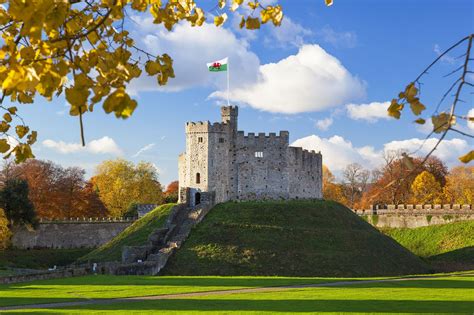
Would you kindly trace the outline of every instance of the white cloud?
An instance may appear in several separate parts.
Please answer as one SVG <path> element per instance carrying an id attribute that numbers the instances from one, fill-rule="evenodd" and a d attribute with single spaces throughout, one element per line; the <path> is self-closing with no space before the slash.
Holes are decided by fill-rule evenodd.
<path id="1" fill-rule="evenodd" d="M 467 124 L 468 128 L 474 130 L 474 122 L 472 121 L 468 121 Z M 467 114 L 468 117 L 474 117 L 474 108 L 473 108 L 469 110 Z"/>
<path id="2" fill-rule="evenodd" d="M 155 146 L 155 143 L 152 143 L 148 144 L 141 148 L 133 155 L 132 154 L 132 158 L 135 158 L 142 154 L 142 153 L 151 149 Z"/>
<path id="3" fill-rule="evenodd" d="M 242 82 L 249 83 L 256 81 L 260 62 L 258 57 L 249 50 L 249 45 L 246 39 L 239 39 L 228 29 L 221 27 L 216 27 L 212 24 L 206 23 L 199 27 L 193 27 L 186 23 L 177 24 L 170 33 L 160 25 L 153 24 L 151 18 L 142 19 L 134 16 L 134 21 L 140 25 L 134 37 L 139 39 L 139 45 L 149 52 L 160 54 L 167 52 L 174 60 L 173 66 L 175 71 L 175 78 L 170 78 L 166 86 L 159 87 L 155 78 L 144 75 L 132 81 L 129 87 L 130 91 L 135 94 L 141 91 L 178 91 L 193 87 L 217 86 L 224 89 L 226 85 L 226 73 L 210 73 L 206 67 L 206 63 L 228 57 L 231 76 L 231 87 L 239 87 Z"/>
<path id="4" fill-rule="evenodd" d="M 358 147 L 353 145 L 352 142 L 340 136 L 333 136 L 329 138 L 322 138 L 314 135 L 295 140 L 290 146 L 304 147 L 302 148 L 309 150 L 321 151 L 323 158 L 323 162 L 332 171 L 340 173 L 349 163 L 358 163 L 369 169 L 380 166 L 383 161 L 382 157 L 384 152 L 402 150 L 411 153 L 417 150 L 415 155 L 422 156 L 426 155 L 433 147 L 437 141 L 434 137 L 427 140 L 420 150 L 418 150 L 425 140 L 416 138 L 397 141 L 392 141 L 384 144 L 382 148 L 377 150 L 372 146 L 366 146 Z M 454 139 L 442 141 L 438 148 L 433 154 L 438 157 L 449 166 L 455 165 L 459 164 L 458 157 L 467 152 L 470 146 L 468 142 L 464 139 L 454 138 Z"/>
<path id="5" fill-rule="evenodd" d="M 329 117 L 328 118 L 320 119 L 322 120 L 317 120 L 315 124 L 317 128 L 323 131 L 327 131 L 329 128 L 333 123 L 333 118 Z"/>
<path id="6" fill-rule="evenodd" d="M 275 46 L 288 47 L 288 45 L 299 47 L 304 44 L 304 39 L 312 34 L 311 30 L 305 28 L 299 24 L 292 21 L 289 17 L 285 17 L 279 27 L 275 27 L 271 26 L 270 31 L 271 37 L 265 37 L 265 43 L 271 45 L 278 44 Z"/>
<path id="7" fill-rule="evenodd" d="M 317 33 L 324 41 L 331 44 L 336 47 L 354 48 L 357 44 L 357 36 L 355 32 L 350 31 L 338 32 L 328 26 L 325 26 Z"/>
<path id="8" fill-rule="evenodd" d="M 358 120 L 365 120 L 369 122 L 375 122 L 380 119 L 387 119 L 391 118 L 387 114 L 387 110 L 391 102 L 372 102 L 367 104 L 349 104 L 346 106 L 348 115 L 351 119 Z"/>
<path id="9" fill-rule="evenodd" d="M 85 147 L 78 143 L 67 143 L 63 141 L 56 141 L 49 139 L 44 140 L 42 143 L 44 147 L 48 148 L 63 154 L 68 154 L 72 153 L 83 152 L 95 154 L 101 154 L 122 155 L 122 151 L 112 138 L 105 136 L 104 137 L 88 142 Z"/>
<path id="10" fill-rule="evenodd" d="M 452 57 L 447 54 L 442 57 L 441 56 L 441 61 L 443 61 L 450 64 L 454 64 L 456 62 L 455 58 Z M 443 53 L 441 50 L 440 46 L 437 44 L 435 44 L 433 50 L 436 54 L 438 56 L 439 56 Z"/>
<path id="11" fill-rule="evenodd" d="M 365 83 L 351 74 L 341 63 L 338 59 L 328 53 L 318 45 L 303 45 L 296 55 L 292 55 L 276 63 L 271 63 L 260 66 L 258 82 L 239 88 L 232 89 L 230 97 L 233 101 L 247 104 L 255 108 L 266 111 L 291 114 L 304 112 L 319 111 L 338 106 L 363 97 L 365 93 Z M 213 92 L 210 97 L 226 98 L 226 91 Z"/>

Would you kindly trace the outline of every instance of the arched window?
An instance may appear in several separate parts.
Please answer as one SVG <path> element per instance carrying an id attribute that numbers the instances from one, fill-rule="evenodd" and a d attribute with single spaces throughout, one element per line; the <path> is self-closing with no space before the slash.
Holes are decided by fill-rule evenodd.
<path id="1" fill-rule="evenodd" d="M 200 184 L 201 180 L 200 175 L 200 173 L 196 173 L 196 184 Z"/>

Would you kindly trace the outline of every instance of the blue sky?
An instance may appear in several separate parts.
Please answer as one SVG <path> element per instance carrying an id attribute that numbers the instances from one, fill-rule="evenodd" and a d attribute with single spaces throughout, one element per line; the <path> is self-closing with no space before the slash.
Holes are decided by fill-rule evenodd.
<path id="1" fill-rule="evenodd" d="M 286 14 L 281 28 L 264 26 L 259 32 L 242 31 L 237 28 L 238 17 L 230 17 L 224 28 L 207 25 L 200 29 L 179 24 L 170 34 L 161 27 L 152 24 L 148 15 L 136 16 L 129 26 L 139 45 L 154 53 L 169 53 L 174 59 L 177 77 L 165 88 L 159 88 L 153 79 L 141 78 L 132 84 L 131 90 L 140 105 L 129 120 L 118 120 L 112 115 L 106 115 L 100 107 L 85 116 L 85 132 L 88 145 L 84 150 L 79 147 L 79 126 L 77 118 L 68 116 L 68 108 L 63 96 L 49 102 L 39 99 L 34 104 L 18 106 L 29 125 L 39 132 L 39 142 L 33 147 L 38 158 L 51 160 L 65 166 L 82 166 L 92 176 L 95 166 L 103 160 L 119 156 L 136 162 L 142 160 L 153 163 L 159 168 L 161 183 L 166 184 L 177 178 L 177 156 L 185 149 L 184 125 L 186 121 L 219 120 L 219 105 L 226 102 L 218 95 L 225 95 L 225 75 L 206 72 L 205 63 L 229 56 L 232 103 L 240 106 L 239 129 L 249 132 L 267 132 L 290 131 L 290 141 L 305 147 L 322 151 L 324 161 L 337 175 L 348 163 L 357 162 L 368 168 L 378 167 L 383 150 L 401 149 L 413 152 L 426 136 L 426 128 L 420 128 L 411 122 L 415 119 L 407 112 L 401 122 L 384 117 L 386 102 L 391 100 L 435 58 L 438 53 L 473 31 L 474 3 L 467 0 L 383 0 L 336 1 L 332 7 L 326 8 L 321 0 L 299 1 L 280 1 Z M 422 101 L 432 109 L 452 78 L 440 79 L 441 75 L 457 67 L 462 49 L 446 57 L 424 82 Z M 456 164 L 456 158 L 473 147 L 473 142 L 453 133 L 436 153 L 451 166 Z M 460 114 L 467 114 L 473 107 L 472 94 L 466 94 L 466 103 L 460 103 Z M 474 127 L 460 121 L 459 129 L 472 133 Z M 420 153 L 426 152 L 435 139 L 428 141 Z"/>

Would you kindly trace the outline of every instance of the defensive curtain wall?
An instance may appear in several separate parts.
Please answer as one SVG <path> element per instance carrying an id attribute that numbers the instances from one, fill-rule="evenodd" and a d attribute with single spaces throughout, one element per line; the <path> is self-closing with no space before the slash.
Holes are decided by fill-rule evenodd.
<path id="1" fill-rule="evenodd" d="M 23 249 L 44 248 L 95 248 L 107 242 L 117 235 L 130 225 L 133 221 L 132 219 L 114 218 L 77 218 L 77 219 L 46 221 L 41 221 L 36 229 L 29 228 L 24 226 L 17 228 L 13 230 L 12 247 Z"/>
<path id="2" fill-rule="evenodd" d="M 40 248 L 95 248 L 105 243 L 120 233 L 131 224 L 134 220 L 119 218 L 76 218 L 78 219 L 46 221 L 40 222 L 36 230 L 24 227 L 16 228 L 13 232 L 12 243 L 14 247 L 23 249 Z M 370 209 L 358 209 L 353 211 L 374 226 L 381 228 L 387 227 L 394 228 L 413 228 L 438 224 L 444 224 L 457 221 L 468 220 L 474 220 L 474 205 L 408 205 L 391 205 L 371 207 Z"/>
<path id="3" fill-rule="evenodd" d="M 369 209 L 357 210 L 353 211 L 371 224 L 379 228 L 414 228 L 439 224 L 444 224 L 457 221 L 470 220 L 474 220 L 474 205 L 447 204 L 443 205 L 436 204 L 434 205 L 421 205 L 402 204 L 398 205 L 373 206 Z"/>

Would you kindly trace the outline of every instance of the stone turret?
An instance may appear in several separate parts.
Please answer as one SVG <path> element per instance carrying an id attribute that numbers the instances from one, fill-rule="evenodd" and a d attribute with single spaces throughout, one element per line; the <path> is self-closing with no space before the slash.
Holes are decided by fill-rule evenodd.
<path id="1" fill-rule="evenodd" d="M 221 112 L 222 122 L 224 123 L 228 123 L 234 131 L 235 134 L 237 132 L 238 124 L 238 107 L 236 106 L 224 106 L 222 107 L 221 108 Z"/>

